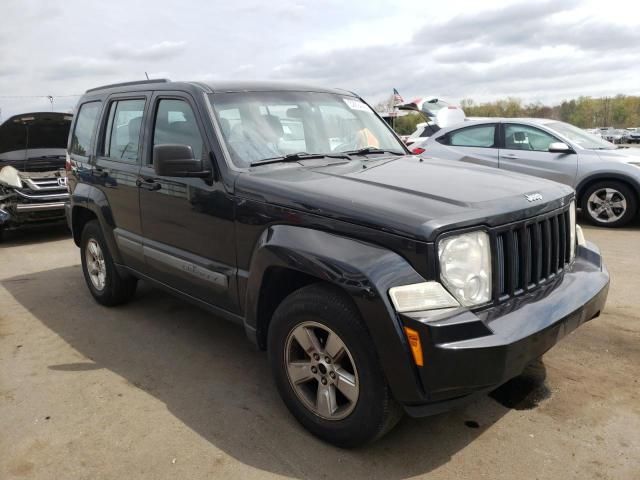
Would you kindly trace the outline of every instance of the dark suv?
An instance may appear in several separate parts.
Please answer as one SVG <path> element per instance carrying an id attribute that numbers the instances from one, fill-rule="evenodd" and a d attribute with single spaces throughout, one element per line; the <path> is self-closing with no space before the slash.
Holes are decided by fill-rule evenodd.
<path id="1" fill-rule="evenodd" d="M 88 288 L 99 304 L 114 305 L 130 299 L 140 278 L 243 326 L 249 338 L 267 352 L 277 387 L 288 408 L 305 427 L 318 436 L 339 446 L 355 446 L 379 437 L 394 425 L 403 411 L 415 417 L 440 412 L 494 388 L 518 374 L 573 329 L 600 314 L 606 301 L 609 277 L 596 246 L 585 241 L 575 223 L 574 190 L 559 183 L 488 168 L 412 156 L 388 126 L 361 98 L 350 92 L 293 85 L 258 83 L 183 83 L 144 81 L 91 89 L 80 99 L 69 141 L 71 203 L 67 211 Z"/>

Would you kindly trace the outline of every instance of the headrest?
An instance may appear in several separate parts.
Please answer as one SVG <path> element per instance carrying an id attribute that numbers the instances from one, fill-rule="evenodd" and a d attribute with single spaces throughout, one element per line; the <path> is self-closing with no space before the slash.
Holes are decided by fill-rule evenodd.
<path id="1" fill-rule="evenodd" d="M 278 137 L 284 136 L 284 131 L 281 123 L 279 117 L 272 115 L 268 114 L 263 116 L 263 117 L 269 126 Z"/>
<path id="2" fill-rule="evenodd" d="M 138 140 L 142 120 L 142 116 L 133 118 L 129 121 L 128 125 L 129 141 L 137 142 Z"/>

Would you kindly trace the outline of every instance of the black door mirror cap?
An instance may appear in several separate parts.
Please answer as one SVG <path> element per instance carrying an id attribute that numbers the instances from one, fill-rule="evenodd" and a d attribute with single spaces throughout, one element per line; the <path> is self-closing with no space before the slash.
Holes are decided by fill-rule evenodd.
<path id="1" fill-rule="evenodd" d="M 192 147 L 188 145 L 176 144 L 160 144 L 153 147 L 153 166 L 155 171 L 158 176 L 189 177 L 208 177 L 212 174 L 210 170 L 204 170 L 202 160 L 194 158 Z"/>

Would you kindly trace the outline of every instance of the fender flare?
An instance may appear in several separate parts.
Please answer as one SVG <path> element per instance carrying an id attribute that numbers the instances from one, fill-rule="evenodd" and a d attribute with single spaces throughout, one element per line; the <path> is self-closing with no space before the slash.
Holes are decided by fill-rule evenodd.
<path id="1" fill-rule="evenodd" d="M 581 202 L 581 198 L 587 185 L 591 183 L 606 180 L 617 180 L 629 184 L 633 189 L 639 201 L 640 199 L 640 182 L 637 180 L 623 173 L 612 172 L 608 172 L 600 172 L 594 173 L 583 179 L 580 182 L 576 187 L 576 193 L 577 201 Z"/>
<path id="2" fill-rule="evenodd" d="M 89 184 L 79 182 L 70 197 L 71 213 L 71 224 L 74 240 L 78 246 L 80 241 L 79 234 L 73 226 L 76 220 L 79 209 L 86 209 L 93 213 L 96 217 L 100 225 L 110 252 L 116 264 L 121 263 L 120 255 L 113 232 L 115 228 L 115 223 L 110 205 L 106 196 L 101 190 Z"/>
<path id="3" fill-rule="evenodd" d="M 387 294 L 390 287 L 426 281 L 404 258 L 392 251 L 366 242 L 318 230 L 298 226 L 276 225 L 267 228 L 259 238 L 251 260 L 246 292 L 245 327 L 249 335 L 259 335 L 258 313 L 260 294 L 265 274 L 270 267 L 282 267 L 300 272 L 337 286 L 347 293 L 354 302 L 371 337 L 386 378 L 397 400 L 403 402 L 416 402 L 422 400 L 423 392 L 416 386 L 421 385 L 400 320 Z"/>

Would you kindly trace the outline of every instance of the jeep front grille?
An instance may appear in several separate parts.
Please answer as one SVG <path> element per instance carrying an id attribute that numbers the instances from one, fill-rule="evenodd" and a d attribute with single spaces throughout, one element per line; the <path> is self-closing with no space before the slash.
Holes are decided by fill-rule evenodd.
<path id="1" fill-rule="evenodd" d="M 570 237 L 569 232 L 570 224 L 569 207 L 562 210 L 506 226 L 497 228 L 492 233 L 493 271 L 493 302 L 502 302 L 508 299 L 549 283 L 563 273 L 564 269 L 570 262 Z"/>

